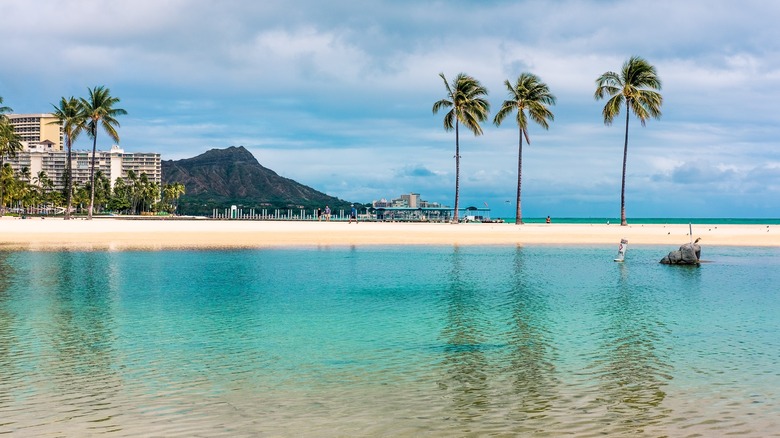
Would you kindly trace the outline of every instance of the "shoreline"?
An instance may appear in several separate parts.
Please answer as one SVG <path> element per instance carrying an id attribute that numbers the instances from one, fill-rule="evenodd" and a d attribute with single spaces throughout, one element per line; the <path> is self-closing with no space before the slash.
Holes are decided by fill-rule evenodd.
<path id="1" fill-rule="evenodd" d="M 691 240 L 688 224 L 637 224 L 623 227 L 617 224 L 507 224 L 466 224 L 369 222 L 353 223 L 344 222 L 286 221 L 192 220 L 101 218 L 90 221 L 77 219 L 66 221 L 61 218 L 35 218 L 23 220 L 4 216 L 0 221 L 0 250 L 131 250 L 265 248 L 378 245 L 392 246 L 421 245 L 617 245 L 623 237 L 632 245 L 664 245 L 674 249 Z M 780 226 L 768 225 L 705 224 L 693 226 L 693 238 L 702 238 L 700 245 L 780 247 Z"/>

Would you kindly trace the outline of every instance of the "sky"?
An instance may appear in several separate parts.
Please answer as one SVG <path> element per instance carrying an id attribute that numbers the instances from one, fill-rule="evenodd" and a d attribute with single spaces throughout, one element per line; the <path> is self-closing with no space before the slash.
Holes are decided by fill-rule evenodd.
<path id="1" fill-rule="evenodd" d="M 503 81 L 513 82 L 522 71 L 537 74 L 557 98 L 549 131 L 533 123 L 529 129 L 531 142 L 523 150 L 522 199 L 523 217 L 619 217 L 625 112 L 608 127 L 601 114 L 605 101 L 594 100 L 595 81 L 603 72 L 618 71 L 629 56 L 641 56 L 655 66 L 662 81 L 662 118 L 648 120 L 644 127 L 631 116 L 627 168 L 626 209 L 628 217 L 780 218 L 780 2 L 703 0 L 671 1 L 540 1 L 140 0 L 126 1 L 80 0 L 0 1 L 2 62 L 0 66 L 0 95 L 15 113 L 47 113 L 61 97 L 84 97 L 91 86 L 106 85 L 128 113 L 120 118 L 120 146 L 130 152 L 160 152 L 164 160 L 189 158 L 215 148 L 244 145 L 264 167 L 323 192 L 352 202 L 369 202 L 413 192 L 428 201 L 454 206 L 455 172 L 455 134 L 444 130 L 442 113 L 432 114 L 433 103 L 447 96 L 440 72 L 450 80 L 461 71 L 476 78 L 488 89 L 491 113 L 480 137 L 461 130 L 460 205 L 490 206 L 493 217 L 513 217 L 516 194 L 518 129 L 512 117 L 497 128 L 491 120 L 508 95 Z M 82 136 L 73 147 L 87 150 L 91 142 Z M 108 149 L 112 142 L 99 134 L 99 149 Z"/>

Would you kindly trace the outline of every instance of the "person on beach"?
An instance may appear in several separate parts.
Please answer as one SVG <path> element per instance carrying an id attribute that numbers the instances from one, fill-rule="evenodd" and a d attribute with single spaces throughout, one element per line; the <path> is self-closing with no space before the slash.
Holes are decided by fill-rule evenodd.
<path id="1" fill-rule="evenodd" d="M 351 224 L 353 220 L 354 220 L 357 225 L 357 212 L 355 207 L 353 206 L 352 206 L 350 214 L 349 223 Z"/>
<path id="2" fill-rule="evenodd" d="M 325 215 L 326 221 L 330 221 L 331 211 L 329 207 L 329 206 L 326 205 L 325 210 Z"/>
<path id="3" fill-rule="evenodd" d="M 321 221 L 322 211 L 321 207 L 320 209 L 319 207 L 317 210 L 317 217 L 318 221 Z"/>
<path id="4" fill-rule="evenodd" d="M 551 223 L 551 217 L 548 215 L 546 219 L 546 223 L 549 224 Z"/>

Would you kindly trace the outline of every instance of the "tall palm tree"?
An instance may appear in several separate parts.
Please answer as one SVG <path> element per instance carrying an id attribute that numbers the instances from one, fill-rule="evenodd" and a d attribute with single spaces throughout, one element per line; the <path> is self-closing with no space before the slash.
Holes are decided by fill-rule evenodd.
<path id="1" fill-rule="evenodd" d="M 66 186 L 66 201 L 67 205 L 64 219 L 69 221 L 72 204 L 72 192 L 73 188 L 72 171 L 72 144 L 86 127 L 86 117 L 84 109 L 80 101 L 73 97 L 68 98 L 62 97 L 59 106 L 52 105 L 55 109 L 53 115 L 58 119 L 49 124 L 59 124 L 63 130 L 67 151 L 66 173 L 67 177 Z"/>
<path id="2" fill-rule="evenodd" d="M 4 159 L 6 156 L 11 157 L 15 157 L 17 152 L 22 150 L 21 137 L 15 132 L 13 127 L 5 117 L 0 117 L 0 172 L 4 167 Z M 3 194 L 5 184 L 0 181 L 0 217 L 5 211 L 5 206 Z"/>
<path id="3" fill-rule="evenodd" d="M 658 91 L 661 87 L 661 81 L 657 74 L 655 67 L 639 56 L 632 56 L 623 65 L 620 73 L 609 71 L 601 75 L 596 81 L 597 88 L 594 95 L 596 101 L 610 95 L 602 112 L 605 125 L 611 125 L 615 117 L 619 114 L 623 104 L 627 107 L 626 114 L 625 138 L 623 156 L 621 200 L 621 226 L 627 226 L 625 210 L 625 192 L 629 118 L 629 113 L 633 112 L 643 127 L 649 117 L 660 119 L 661 114 L 662 96 Z"/>
<path id="4" fill-rule="evenodd" d="M 487 121 L 490 105 L 486 98 L 488 91 L 474 78 L 460 72 L 450 84 L 443 73 L 438 74 L 443 80 L 447 93 L 446 97 L 434 103 L 432 110 L 434 114 L 444 108 L 451 108 L 445 115 L 443 123 L 446 131 L 455 130 L 456 138 L 456 145 L 455 158 L 456 162 L 455 201 L 453 223 L 458 223 L 459 205 L 459 162 L 460 158 L 459 149 L 459 124 L 461 123 L 477 136 L 482 134 L 481 122 Z"/>
<path id="5" fill-rule="evenodd" d="M 530 73 L 521 73 L 513 86 L 508 80 L 504 81 L 510 98 L 503 102 L 502 106 L 494 118 L 494 124 L 498 127 L 508 115 L 517 109 L 516 120 L 519 131 L 518 166 L 517 194 L 516 205 L 516 224 L 522 224 L 521 193 L 522 171 L 522 158 L 523 136 L 530 146 L 530 139 L 528 133 L 528 117 L 547 130 L 549 126 L 548 121 L 554 121 L 554 116 L 547 105 L 555 105 L 556 99 L 550 91 L 548 86 L 535 75 Z"/>
<path id="6" fill-rule="evenodd" d="M 119 98 L 110 96 L 110 90 L 103 86 L 97 86 L 88 90 L 90 96 L 86 99 L 82 98 L 81 102 L 85 115 L 87 121 L 86 128 L 89 137 L 93 139 L 93 146 L 90 170 L 90 200 L 88 214 L 88 219 L 92 219 L 94 207 L 95 187 L 95 171 L 96 149 L 98 127 L 102 127 L 105 131 L 115 142 L 119 142 L 119 136 L 116 130 L 120 125 L 116 117 L 128 113 L 123 109 L 113 107 L 120 102 Z"/>

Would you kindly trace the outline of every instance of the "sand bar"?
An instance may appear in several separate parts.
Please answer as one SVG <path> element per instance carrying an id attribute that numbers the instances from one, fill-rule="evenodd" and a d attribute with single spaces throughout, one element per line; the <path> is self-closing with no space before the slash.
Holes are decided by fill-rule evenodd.
<path id="1" fill-rule="evenodd" d="M 673 247 L 690 241 L 687 224 L 636 224 L 623 227 L 613 224 L 485 224 L 381 223 L 363 222 L 358 224 L 342 222 L 188 220 L 141 220 L 100 218 L 89 221 L 81 219 L 66 221 L 62 219 L 20 219 L 5 217 L 0 220 L 0 249 L 54 250 L 67 249 L 91 250 L 230 248 L 252 248 L 306 246 L 396 245 L 530 245 L 537 244 L 570 245 L 618 244 L 623 237 L 632 245 L 668 245 Z M 693 238 L 702 237 L 701 245 L 758 246 L 780 246 L 780 225 L 693 225 Z"/>

